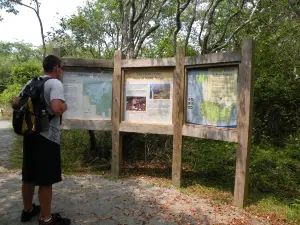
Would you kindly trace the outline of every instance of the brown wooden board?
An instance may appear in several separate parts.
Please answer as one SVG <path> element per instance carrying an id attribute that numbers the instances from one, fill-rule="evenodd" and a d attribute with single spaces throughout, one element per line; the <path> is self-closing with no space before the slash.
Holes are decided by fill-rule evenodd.
<path id="1" fill-rule="evenodd" d="M 210 64 L 232 63 L 239 63 L 241 60 L 241 53 L 239 52 L 225 52 L 223 53 L 218 53 L 201 55 L 199 56 L 185 57 L 185 63 L 184 61 L 185 66 L 205 65 Z"/>
<path id="2" fill-rule="evenodd" d="M 187 124 L 183 126 L 183 129 L 182 134 L 185 136 L 196 137 L 206 139 L 216 140 L 232 142 L 237 143 L 238 141 L 238 133 L 237 129 L 224 128 L 220 128 L 203 126 Z"/>
<path id="3" fill-rule="evenodd" d="M 62 122 L 61 128 L 64 129 L 71 130 L 69 129 L 86 130 L 100 130 L 109 131 L 113 128 L 112 127 L 111 121 L 104 121 L 86 120 L 80 120 L 68 119 L 64 119 Z"/>
<path id="4" fill-rule="evenodd" d="M 113 69 L 114 67 L 113 60 L 90 59 L 72 58 L 63 57 L 62 60 L 63 66 L 74 67 L 91 67 L 96 68 L 94 67 L 103 68 L 108 68 Z"/>
<path id="5" fill-rule="evenodd" d="M 242 45 L 242 61 L 239 68 L 238 89 L 239 93 L 238 106 L 238 148 L 236 158 L 236 171 L 235 180 L 234 197 L 233 204 L 239 207 L 243 207 L 247 201 L 248 197 L 249 168 L 250 160 L 251 139 L 252 129 L 253 101 L 254 71 L 253 65 L 254 59 L 253 48 L 253 43 L 252 39 L 248 38 L 243 40 Z"/>
<path id="6" fill-rule="evenodd" d="M 140 68 L 159 67 L 175 67 L 175 58 L 163 58 L 159 59 L 130 59 L 122 60 L 122 67 L 123 69 L 128 68 Z"/>
<path id="7" fill-rule="evenodd" d="M 143 133 L 159 134 L 172 135 L 173 133 L 173 126 L 172 124 L 168 125 L 157 124 L 139 123 L 132 123 L 124 121 L 120 123 L 120 131 L 123 132 Z"/>
<path id="8" fill-rule="evenodd" d="M 185 50 L 183 46 L 179 46 L 176 51 L 177 52 L 176 57 L 176 69 L 174 72 L 174 85 L 173 108 L 173 126 L 174 124 L 173 133 L 173 150 L 172 173 L 172 181 L 173 185 L 178 187 L 181 185 L 182 165 L 182 131 L 184 111 L 183 107 L 184 97 L 184 71 L 185 73 L 184 64 Z"/>
<path id="9" fill-rule="evenodd" d="M 119 177 L 120 173 L 120 169 L 122 158 L 122 137 L 119 128 L 120 128 L 121 116 L 121 101 L 122 73 L 121 64 L 122 56 L 122 52 L 120 51 L 116 51 L 114 57 L 114 61 L 113 84 L 113 93 L 112 116 L 112 154 L 111 171 L 111 175 L 114 179 L 115 178 Z"/>

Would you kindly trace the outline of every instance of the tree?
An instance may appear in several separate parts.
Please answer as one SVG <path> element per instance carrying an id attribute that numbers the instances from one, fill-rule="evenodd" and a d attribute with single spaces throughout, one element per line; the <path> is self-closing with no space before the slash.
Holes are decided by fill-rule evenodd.
<path id="1" fill-rule="evenodd" d="M 87 2 L 85 6 L 79 9 L 77 14 L 73 15 L 70 18 L 61 20 L 61 29 L 55 31 L 49 35 L 50 39 L 57 41 L 67 37 L 75 41 L 82 48 L 89 48 L 90 52 L 98 52 L 98 56 L 94 56 L 97 58 L 103 58 L 104 56 L 108 56 L 112 57 L 115 50 L 120 49 L 125 54 L 127 58 L 137 58 L 142 48 L 150 37 L 160 26 L 165 17 L 167 9 L 167 0 L 154 1 L 152 0 L 145 0 L 137 2 L 134 0 L 130 1 L 120 0 L 106 1 L 108 0 L 99 0 L 93 3 Z M 73 33 L 70 37 L 65 30 L 68 29 Z"/>
<path id="2" fill-rule="evenodd" d="M 237 34 L 248 25 L 253 21 L 254 16 L 258 10 L 259 5 L 261 0 L 250 1 L 246 0 L 230 0 L 226 1 L 222 0 L 211 0 L 201 4 L 200 5 L 195 21 L 195 26 L 189 26 L 188 33 L 194 30 L 194 41 L 196 38 L 198 46 L 200 47 L 201 54 L 211 53 L 223 50 L 229 45 Z M 194 11 L 195 14 L 198 11 Z"/>
<path id="3" fill-rule="evenodd" d="M 245 29 L 238 34 L 236 38 L 241 39 L 242 36 L 251 35 L 255 38 L 255 74 L 254 107 L 254 139 L 256 143 L 266 140 L 279 145 L 285 144 L 288 137 L 300 127 L 300 94 L 299 90 L 300 82 L 300 59 L 299 55 L 300 47 L 300 22 L 298 17 L 291 13 L 291 9 L 287 1 L 277 0 L 263 0 L 260 5 L 261 11 L 254 21 Z"/>
<path id="4" fill-rule="evenodd" d="M 44 33 L 42 21 L 40 15 L 40 2 L 37 0 L 30 0 L 30 3 L 25 3 L 21 0 L 3 0 L 0 4 L 0 9 L 5 9 L 7 13 L 8 12 L 16 14 L 18 13 L 18 10 L 14 7 L 18 5 L 19 5 L 30 9 L 34 11 L 38 19 L 40 27 L 40 31 L 42 40 L 43 48 L 43 58 L 45 58 L 46 54 L 46 46 Z M 1 16 L 0 18 L 1 20 Z"/>
<path id="5" fill-rule="evenodd" d="M 11 43 L 7 42 L 0 42 L 0 92 L 1 92 L 6 89 L 8 85 L 11 81 L 12 80 L 11 76 L 12 68 L 16 65 L 27 62 L 28 61 L 40 61 L 41 59 L 42 52 L 38 49 L 34 49 L 32 45 L 31 44 L 27 44 L 20 42 Z"/>
<path id="6" fill-rule="evenodd" d="M 150 0 L 144 0 L 138 3 L 135 2 L 135 0 L 119 0 L 119 9 L 121 17 L 121 49 L 124 54 L 129 58 L 137 58 L 144 43 L 146 39 L 160 27 L 161 23 L 160 21 L 163 20 L 162 13 L 163 10 L 166 5 L 167 0 L 152 1 Z"/>

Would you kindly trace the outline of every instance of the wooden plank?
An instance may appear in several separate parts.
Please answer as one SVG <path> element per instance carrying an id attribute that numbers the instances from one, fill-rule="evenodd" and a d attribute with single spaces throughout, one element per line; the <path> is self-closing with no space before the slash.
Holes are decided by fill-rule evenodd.
<path id="1" fill-rule="evenodd" d="M 185 57 L 185 66 L 197 65 L 210 64 L 227 63 L 240 62 L 242 57 L 240 52 L 226 52 L 222 53 L 218 53 L 201 55 L 199 56 Z"/>
<path id="2" fill-rule="evenodd" d="M 120 133 L 119 128 L 121 120 L 121 93 L 122 87 L 121 89 L 122 72 L 121 68 L 122 52 L 120 51 L 116 51 L 114 57 L 114 68 L 113 77 L 112 96 L 113 100 L 112 105 L 112 156 L 111 175 L 114 179 L 115 178 L 119 177 L 120 173 L 120 169 L 122 154 L 122 137 Z"/>
<path id="3" fill-rule="evenodd" d="M 175 58 L 163 58 L 159 59 L 128 59 L 122 60 L 122 68 L 130 68 L 149 67 L 175 67 Z"/>
<path id="4" fill-rule="evenodd" d="M 252 39 L 248 38 L 243 40 L 242 47 L 242 61 L 239 67 L 238 88 L 238 147 L 236 159 L 236 171 L 235 180 L 234 197 L 233 204 L 239 207 L 243 207 L 247 200 L 248 196 L 249 167 L 251 142 L 252 126 L 253 104 L 253 91 L 254 79 L 253 74 L 254 70 L 253 65 L 254 58 L 253 49 L 253 43 Z"/>
<path id="5" fill-rule="evenodd" d="M 185 48 L 182 46 L 178 46 L 176 53 L 176 69 L 174 72 L 174 84 L 173 91 L 174 89 L 173 99 L 173 126 L 174 124 L 173 133 L 173 151 L 172 174 L 172 181 L 173 185 L 179 187 L 181 183 L 182 165 L 182 130 L 184 111 L 183 107 L 184 97 L 184 75 L 185 69 L 184 71 Z"/>
<path id="6" fill-rule="evenodd" d="M 168 125 L 160 124 L 152 124 L 140 123 L 122 122 L 120 125 L 120 129 L 118 129 L 122 132 L 144 133 L 160 134 L 171 135 L 173 134 L 173 125 L 171 124 L 172 125 L 166 124 Z"/>
<path id="7" fill-rule="evenodd" d="M 54 56 L 61 57 L 60 48 L 53 48 L 52 51 L 52 53 Z"/>
<path id="8" fill-rule="evenodd" d="M 186 67 L 184 71 L 185 72 L 184 77 L 184 93 L 183 91 L 184 95 L 183 105 L 184 109 L 183 107 L 184 112 L 183 119 L 183 124 L 185 124 L 187 120 L 187 111 L 188 95 L 188 71 Z"/>
<path id="9" fill-rule="evenodd" d="M 91 67 L 108 68 L 114 68 L 114 64 L 113 60 L 106 60 L 94 59 L 90 59 L 72 58 L 64 57 L 63 59 L 62 57 L 63 66 L 68 67 L 87 67 L 85 68 Z"/>
<path id="10" fill-rule="evenodd" d="M 120 97 L 121 101 L 121 121 L 124 121 L 125 113 L 124 106 L 126 103 L 124 95 L 125 87 L 125 72 L 126 71 L 122 70 L 121 88 L 121 99 Z"/>
<path id="11" fill-rule="evenodd" d="M 98 73 L 105 72 L 111 72 L 112 74 L 113 70 L 114 69 L 109 68 L 105 68 L 105 69 L 97 67 L 72 67 L 64 66 L 64 69 L 63 67 L 64 72 L 94 72 Z"/>
<path id="12" fill-rule="evenodd" d="M 183 128 L 182 133 L 184 136 L 197 137 L 207 139 L 217 140 L 237 143 L 238 141 L 238 133 L 237 129 L 234 129 L 211 127 L 196 125 L 184 125 Z"/>
<path id="13" fill-rule="evenodd" d="M 64 119 L 61 126 L 62 129 L 77 129 L 82 130 L 102 130 L 109 131 L 112 129 L 112 125 L 111 121 L 104 121 L 86 120 Z"/>

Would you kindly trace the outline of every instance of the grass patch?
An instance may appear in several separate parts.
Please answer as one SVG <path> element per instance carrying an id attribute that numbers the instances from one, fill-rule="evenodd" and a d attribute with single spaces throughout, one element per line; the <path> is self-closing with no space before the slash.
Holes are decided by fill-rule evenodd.
<path id="1" fill-rule="evenodd" d="M 9 154 L 10 168 L 15 169 L 20 169 L 22 168 L 23 152 L 22 153 L 23 145 L 23 138 L 19 136 L 16 136 L 12 145 L 12 152 L 11 150 Z"/>
<path id="2" fill-rule="evenodd" d="M 0 120 L 11 120 L 12 116 L 12 109 L 10 105 L 6 104 L 5 105 L 1 104 L 0 105 Z"/>
<path id="3" fill-rule="evenodd" d="M 265 196 L 263 197 L 259 196 L 260 200 L 253 204 L 247 207 L 246 210 L 247 211 L 251 213 L 270 220 L 275 224 L 285 223 L 290 224 L 300 224 L 300 205 L 299 203 L 297 204 L 296 200 L 292 201 L 288 201 L 285 199 L 281 199 L 275 196 Z M 251 197 L 255 199 L 256 196 Z"/>

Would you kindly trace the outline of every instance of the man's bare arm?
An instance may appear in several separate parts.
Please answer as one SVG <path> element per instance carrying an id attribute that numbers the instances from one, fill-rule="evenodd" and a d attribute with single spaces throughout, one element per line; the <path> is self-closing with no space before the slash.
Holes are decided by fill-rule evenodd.
<path id="1" fill-rule="evenodd" d="M 67 109 L 67 104 L 61 100 L 55 99 L 56 100 L 52 100 L 51 103 L 51 108 L 54 113 L 58 116 L 61 116 Z"/>

